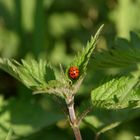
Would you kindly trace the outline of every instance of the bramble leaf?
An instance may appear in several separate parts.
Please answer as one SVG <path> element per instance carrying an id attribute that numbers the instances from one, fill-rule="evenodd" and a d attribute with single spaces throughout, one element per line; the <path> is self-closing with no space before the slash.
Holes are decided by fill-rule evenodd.
<path id="1" fill-rule="evenodd" d="M 83 77 L 80 77 L 79 80 L 72 85 L 71 86 L 69 79 L 68 81 L 65 75 L 63 75 L 60 79 L 56 80 L 55 77 L 54 72 L 52 68 L 47 63 L 45 60 L 41 59 L 38 61 L 34 60 L 33 58 L 25 60 L 21 60 L 21 63 L 18 62 L 12 59 L 13 60 L 7 59 L 2 59 L 1 57 L 0 62 L 0 68 L 2 69 L 13 76 L 20 81 L 26 86 L 32 90 L 35 94 L 39 93 L 43 93 L 54 94 L 63 98 L 68 95 L 74 95 L 77 91 L 78 90 L 83 79 Z"/>
<path id="2" fill-rule="evenodd" d="M 100 52 L 96 52 L 94 56 L 94 65 L 101 69 L 104 68 L 125 68 L 129 66 L 133 67 L 140 63 L 140 47 L 139 42 L 140 44 L 140 38 L 135 33 L 131 32 L 130 37 L 131 35 L 130 41 L 126 40 L 128 39 L 118 38 L 113 45 L 113 47 L 107 50 L 102 49 Z"/>
<path id="3" fill-rule="evenodd" d="M 68 74 L 68 71 L 71 66 L 77 66 L 79 68 L 80 72 L 80 76 L 84 74 L 85 72 L 86 74 L 87 65 L 92 54 L 94 49 L 95 49 L 99 35 L 101 32 L 104 25 L 103 26 L 102 24 L 96 33 L 94 37 L 91 37 L 91 39 L 87 44 L 85 48 L 83 48 L 82 52 L 79 52 L 78 54 L 74 59 L 71 64 L 67 67 L 66 73 Z"/>
<path id="4" fill-rule="evenodd" d="M 106 131 L 115 127 L 124 121 L 132 119 L 136 117 L 140 114 L 140 82 L 138 78 L 130 77 L 131 76 L 125 77 L 123 76 L 119 78 L 115 78 L 105 83 L 92 91 L 91 96 L 93 110 L 91 113 L 91 114 L 84 118 L 84 122 L 88 124 L 94 130 L 98 133 L 102 133 Z"/>
<path id="5" fill-rule="evenodd" d="M 12 60 L 4 58 L 3 60 L 1 57 L 0 62 L 0 68 L 2 69 L 13 76 L 17 79 L 19 80 L 25 85 L 29 88 L 33 88 L 45 86 L 50 79 L 54 80 L 53 79 L 55 78 L 53 70 L 47 63 L 45 60 L 40 59 L 39 62 L 38 62 L 32 58 L 32 59 L 25 60 L 21 60 L 22 63 L 20 63 L 12 59 Z"/>
<path id="6" fill-rule="evenodd" d="M 140 49 L 139 45 L 140 39 L 136 34 L 132 33 L 131 34 L 131 38 L 130 42 L 124 39 L 118 39 L 115 44 L 113 48 L 108 50 L 108 51 L 103 50 L 100 52 L 95 53 L 94 58 L 95 58 L 94 63 L 98 68 L 119 68 L 136 67 L 136 70 L 132 73 L 131 74 L 135 77 L 129 76 L 125 77 L 115 78 L 110 81 L 109 81 L 102 85 L 92 91 L 91 96 L 93 111 L 88 115 L 84 118 L 84 122 L 89 125 L 92 129 L 98 133 L 102 133 L 117 126 L 121 123 L 125 121 L 127 121 L 136 117 L 139 116 L 140 112 L 140 82 L 139 78 L 140 74 L 139 68 L 140 56 Z"/>
<path id="7" fill-rule="evenodd" d="M 17 67 L 19 64 L 20 63 L 16 63 L 18 62 L 12 59 L 11 60 L 9 59 L 4 58 L 0 58 L 0 68 L 4 70 L 4 71 L 8 73 L 14 77 L 19 80 L 18 72 L 17 71 Z"/>
<path id="8" fill-rule="evenodd" d="M 57 80 L 55 80 L 55 77 L 53 69 L 49 66 L 45 60 L 40 59 L 38 62 L 32 58 L 32 59 L 25 60 L 21 60 L 22 63 L 18 63 L 18 62 L 12 59 L 13 60 L 7 59 L 2 59 L 1 57 L 0 62 L 0 68 L 7 72 L 8 73 L 13 76 L 20 81 L 26 86 L 31 89 L 36 93 L 44 93 L 55 94 L 55 95 L 63 97 L 63 92 L 65 89 L 65 84 Z"/>
<path id="9" fill-rule="evenodd" d="M 140 89 L 140 82 L 138 78 L 128 77 L 122 77 L 114 79 L 100 86 L 92 91 L 91 95 L 91 99 L 94 107 L 98 108 L 115 109 L 120 109 L 128 107 L 135 107 L 140 105 L 140 93 L 139 95 Z"/>

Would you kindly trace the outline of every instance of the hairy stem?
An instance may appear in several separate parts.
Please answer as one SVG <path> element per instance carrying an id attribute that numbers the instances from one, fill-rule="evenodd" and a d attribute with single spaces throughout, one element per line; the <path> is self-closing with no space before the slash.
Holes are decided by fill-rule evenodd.
<path id="1" fill-rule="evenodd" d="M 76 140 L 82 140 L 81 133 L 80 133 L 78 121 L 75 114 L 74 105 L 74 98 L 71 98 L 66 101 L 67 103 L 67 105 L 69 113 L 69 117 L 70 123 L 74 133 Z"/>

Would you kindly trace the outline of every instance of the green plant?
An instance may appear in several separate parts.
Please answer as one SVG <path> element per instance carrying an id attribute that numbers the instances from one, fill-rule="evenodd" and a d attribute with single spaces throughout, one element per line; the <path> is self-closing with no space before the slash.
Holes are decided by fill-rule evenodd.
<path id="1" fill-rule="evenodd" d="M 10 140 L 12 136 L 12 132 L 13 134 L 12 129 L 10 129 L 5 140 Z"/>
<path id="2" fill-rule="evenodd" d="M 0 68 L 7 72 L 20 81 L 29 88 L 32 89 L 34 94 L 40 94 L 38 93 L 46 94 L 50 94 L 53 98 L 54 96 L 58 99 L 60 98 L 65 101 L 67 108 L 68 112 L 68 117 L 70 125 L 73 130 L 76 140 L 83 140 L 79 129 L 81 122 L 88 125 L 93 129 L 96 134 L 96 140 L 98 139 L 100 134 L 108 130 L 113 128 L 118 125 L 124 121 L 134 118 L 140 114 L 140 84 L 139 80 L 140 72 L 139 68 L 140 56 L 140 49 L 136 47 L 127 49 L 123 53 L 122 51 L 125 44 L 124 42 L 118 44 L 123 45 L 123 47 L 119 47 L 110 51 L 103 51 L 103 53 L 97 53 L 95 56 L 95 65 L 100 68 L 117 67 L 125 68 L 128 66 L 135 65 L 136 67 L 135 71 L 134 71 L 129 74 L 121 76 L 110 77 L 104 81 L 96 88 L 92 90 L 90 100 L 85 102 L 88 106 L 85 110 L 81 104 L 78 109 L 83 112 L 77 116 L 75 111 L 74 104 L 74 99 L 86 75 L 88 63 L 92 55 L 98 40 L 99 35 L 103 27 L 103 24 L 97 32 L 94 37 L 91 37 L 91 39 L 87 44 L 87 45 L 74 59 L 69 66 L 67 66 L 65 72 L 60 64 L 61 73 L 57 75 L 51 66 L 45 60 L 41 59 L 38 61 L 30 58 L 25 60 L 21 60 L 21 63 L 11 59 L 0 58 Z M 71 79 L 69 76 L 69 69 L 71 66 L 75 66 L 80 70 L 79 77 L 75 79 Z M 134 41 L 137 37 L 133 34 L 132 37 Z"/>
<path id="3" fill-rule="evenodd" d="M 140 139 L 140 137 L 139 136 L 135 136 L 135 139 L 138 140 Z"/>

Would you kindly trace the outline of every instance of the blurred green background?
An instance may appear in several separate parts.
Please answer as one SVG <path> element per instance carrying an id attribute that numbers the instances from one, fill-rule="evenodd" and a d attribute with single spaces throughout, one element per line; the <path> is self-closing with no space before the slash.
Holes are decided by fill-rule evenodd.
<path id="1" fill-rule="evenodd" d="M 133 31 L 139 34 L 140 32 L 140 0 L 72 0 L 68 1 L 64 0 L 0 0 L 0 57 L 13 58 L 20 61 L 21 58 L 25 58 L 31 55 L 37 58 L 45 58 L 48 62 L 49 60 L 58 72 L 60 62 L 64 67 L 68 65 L 74 57 L 76 53 L 82 49 L 82 48 L 90 38 L 90 36 L 94 34 L 100 25 L 104 23 L 105 25 L 104 29 L 101 35 L 99 44 L 98 44 L 97 49 L 102 48 L 106 49 L 113 46 L 114 39 L 118 36 L 129 39 L 129 32 Z M 38 95 L 33 96 L 31 91 L 25 87 L 16 80 L 6 73 L 0 70 L 0 140 L 4 139 L 10 127 L 14 129 L 13 139 L 22 140 L 37 140 L 41 138 L 43 140 L 53 140 L 57 138 L 59 140 L 72 140 L 74 139 L 72 131 L 67 123 L 66 118 L 58 104 L 48 96 Z M 140 135 L 140 119 L 136 118 L 135 120 L 124 123 L 114 129 L 102 134 L 100 139 L 109 140 L 133 140 L 134 135 Z M 111 74 L 107 70 L 101 71 L 94 69 L 93 63 L 91 61 L 90 63 L 87 77 L 77 96 L 76 101 L 77 107 L 82 101 L 82 100 L 89 97 L 91 89 L 95 88 L 101 81 L 104 76 Z M 87 140 L 93 140 L 95 133 L 87 126 L 83 125 L 81 129 L 83 138 Z"/>

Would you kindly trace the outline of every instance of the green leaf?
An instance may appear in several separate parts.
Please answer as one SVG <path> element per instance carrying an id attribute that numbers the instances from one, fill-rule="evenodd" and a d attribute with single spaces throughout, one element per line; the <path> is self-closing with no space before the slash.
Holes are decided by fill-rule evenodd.
<path id="1" fill-rule="evenodd" d="M 138 31 L 140 30 L 140 26 L 138 24 L 140 17 L 139 13 L 140 1 L 136 1 L 134 2 L 130 0 L 124 0 L 126 1 L 118 0 L 118 4 L 117 4 L 115 9 L 114 7 L 113 14 L 111 11 L 110 16 L 112 18 L 114 23 L 116 24 L 116 27 L 117 35 L 125 37 L 129 37 L 129 31 L 131 30 Z"/>
<path id="2" fill-rule="evenodd" d="M 93 108 L 93 111 L 84 118 L 83 122 L 87 124 L 94 132 L 99 133 L 103 133 L 119 125 L 123 122 L 131 120 L 139 116 L 140 114 L 140 109 L 139 107 L 137 108 L 132 108 L 116 109 L 105 109 Z"/>
<path id="3" fill-rule="evenodd" d="M 8 134 L 5 140 L 11 140 L 12 135 L 13 131 L 14 130 L 10 129 L 9 130 Z"/>
<path id="4" fill-rule="evenodd" d="M 63 74 L 61 78 L 57 80 L 55 80 L 55 77 L 54 72 L 50 65 L 44 60 L 40 59 L 41 60 L 37 61 L 32 58 L 24 60 L 21 60 L 21 63 L 18 63 L 18 62 L 14 60 L 4 59 L 0 59 L 0 68 L 2 69 L 13 76 L 20 81 L 29 88 L 33 90 L 34 93 L 45 93 L 54 94 L 63 98 L 69 94 L 70 95 L 72 95 L 76 93 L 79 88 L 81 83 L 82 83 L 83 77 L 82 75 L 79 79 L 79 80 L 72 85 L 71 84 L 69 80 L 70 79 L 67 79 L 65 74 Z"/>
<path id="5" fill-rule="evenodd" d="M 122 38 L 118 38 L 113 45 L 113 46 L 114 47 L 107 50 L 100 50 L 100 52 L 95 53 L 94 57 L 95 59 L 93 64 L 99 68 L 121 68 L 132 67 L 136 67 L 136 66 L 140 61 L 140 46 L 139 48 L 140 39 L 137 35 L 132 32 L 130 33 L 131 37 L 130 41 L 127 40 Z"/>
<path id="6" fill-rule="evenodd" d="M 69 86 L 65 84 L 64 85 L 61 81 L 55 80 L 51 80 L 47 83 L 49 84 L 47 84 L 43 87 L 39 87 L 34 90 L 34 94 L 43 93 L 45 93 L 54 94 L 63 98 L 65 95 L 65 94 L 69 93 L 69 88 L 68 90 Z"/>
<path id="7" fill-rule="evenodd" d="M 2 69 L 14 77 L 19 80 L 18 72 L 17 67 L 19 65 L 15 60 L 11 59 L 12 60 L 4 58 L 0 58 L 0 68 Z"/>
<path id="8" fill-rule="evenodd" d="M 38 62 L 32 58 L 32 59 L 25 60 L 21 60 L 22 63 L 21 64 L 14 60 L 6 59 L 4 58 L 3 60 L 1 57 L 0 62 L 0 68 L 2 69 L 13 76 L 20 81 L 29 88 L 35 89 L 39 87 L 43 87 L 46 86 L 47 82 L 51 79 L 52 80 L 55 78 L 53 70 L 47 63 L 45 60 L 40 59 Z"/>
<path id="9" fill-rule="evenodd" d="M 135 136 L 135 140 L 140 140 L 140 136 Z"/>
<path id="10" fill-rule="evenodd" d="M 105 83 L 92 91 L 91 96 L 93 110 L 89 116 L 85 117 L 84 122 L 86 123 L 94 130 L 98 133 L 102 133 L 106 131 L 115 127 L 124 121 L 127 121 L 136 117 L 140 114 L 140 82 L 138 78 L 130 77 L 124 77 L 124 76 L 119 78 L 115 78 Z"/>
<path id="11" fill-rule="evenodd" d="M 53 103 L 49 102 L 51 101 L 47 99 L 47 104 L 45 99 L 44 98 L 45 106 L 46 107 L 43 107 L 32 99 L 31 100 L 27 98 L 23 99 L 18 99 L 20 98 L 10 100 L 8 101 L 4 100 L 2 96 L 0 96 L 0 139 L 2 140 L 6 137 L 10 127 L 12 126 L 13 133 L 13 137 L 12 138 L 22 137 L 30 135 L 43 129 L 44 128 L 54 124 L 59 121 L 63 119 L 64 117 L 61 112 L 57 111 L 59 110 L 55 108 L 52 107 L 54 107 Z"/>
<path id="12" fill-rule="evenodd" d="M 37 61 L 33 59 L 28 59 L 30 60 L 22 60 L 22 65 L 18 68 L 19 74 L 20 79 L 21 79 L 26 86 L 31 87 L 41 86 L 45 86 L 46 84 L 49 80 L 49 79 L 53 80 L 55 78 L 53 70 L 48 66 L 46 61 L 41 59 L 40 59 L 38 63 Z M 51 78 L 48 78 L 49 77 Z"/>
<path id="13" fill-rule="evenodd" d="M 101 26 L 96 33 L 94 37 L 91 37 L 91 39 L 87 44 L 85 48 L 83 48 L 82 52 L 79 52 L 78 54 L 72 62 L 67 68 L 66 72 L 68 75 L 68 71 L 71 66 L 76 66 L 78 67 L 80 71 L 80 75 L 84 75 L 82 74 L 86 73 L 87 65 L 92 54 L 94 49 L 95 49 L 99 35 L 104 25 L 101 25 Z"/>
<path id="14" fill-rule="evenodd" d="M 91 99 L 94 107 L 100 108 L 115 109 L 119 109 L 129 107 L 135 107 L 140 105 L 140 93 L 139 95 L 140 90 L 139 79 L 131 77 L 121 77 L 119 78 L 113 79 L 110 81 L 100 86 L 92 91 L 91 95 Z"/>
<path id="15" fill-rule="evenodd" d="M 45 93 L 54 94 L 63 98 L 66 93 L 73 91 L 69 89 L 69 81 L 64 81 L 64 83 L 62 79 L 58 80 L 55 80 L 55 77 L 54 72 L 50 65 L 44 60 L 40 59 L 38 62 L 32 58 L 25 60 L 21 60 L 21 64 L 16 61 L 12 59 L 13 60 L 5 59 L 0 59 L 0 68 L 2 69 L 13 76 L 24 84 L 24 85 L 33 90 L 34 93 Z"/>

